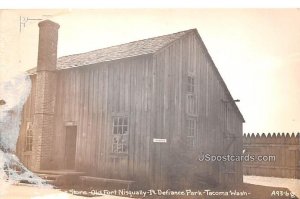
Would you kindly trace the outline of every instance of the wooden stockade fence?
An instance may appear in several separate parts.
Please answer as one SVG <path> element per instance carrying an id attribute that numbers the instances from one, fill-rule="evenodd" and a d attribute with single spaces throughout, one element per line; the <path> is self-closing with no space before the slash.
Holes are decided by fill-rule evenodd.
<path id="1" fill-rule="evenodd" d="M 261 134 L 247 134 L 243 136 L 244 154 L 255 158 L 255 161 L 243 161 L 243 174 L 246 175 L 269 176 L 275 177 L 290 178 L 296 178 L 300 179 L 300 132 L 296 133 L 268 133 L 267 135 L 263 133 Z M 263 157 L 266 161 L 257 161 L 258 158 L 262 159 Z"/>

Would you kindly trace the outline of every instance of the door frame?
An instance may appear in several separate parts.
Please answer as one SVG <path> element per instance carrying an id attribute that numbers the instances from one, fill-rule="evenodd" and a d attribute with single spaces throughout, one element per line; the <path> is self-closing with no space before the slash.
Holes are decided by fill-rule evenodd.
<path id="1" fill-rule="evenodd" d="M 78 127 L 75 123 L 72 122 L 71 124 L 69 121 L 69 123 L 65 125 L 65 133 L 64 150 L 64 163 L 63 165 L 64 169 L 73 170 L 75 170 L 76 166 L 76 157 L 77 145 Z M 69 167 L 68 163 L 70 159 L 67 158 L 68 151 L 66 150 L 70 149 L 67 147 L 68 140 L 68 134 L 75 134 L 75 137 L 73 141 L 74 143 L 74 152 L 71 153 L 74 153 L 74 161 L 73 165 Z M 68 129 L 72 129 L 73 127 L 75 130 L 74 132 L 70 131 L 68 131 Z"/>

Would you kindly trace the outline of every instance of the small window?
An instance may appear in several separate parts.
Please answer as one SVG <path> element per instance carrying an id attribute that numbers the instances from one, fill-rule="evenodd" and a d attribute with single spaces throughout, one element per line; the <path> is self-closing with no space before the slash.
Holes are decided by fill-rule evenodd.
<path id="1" fill-rule="evenodd" d="M 129 124 L 128 117 L 114 117 L 113 120 L 113 130 L 112 135 L 113 133 L 112 140 L 112 152 L 115 153 L 128 153 L 128 144 Z"/>
<path id="2" fill-rule="evenodd" d="M 33 134 L 32 127 L 32 122 L 27 122 L 26 132 L 25 143 L 25 151 L 32 151 Z"/>
<path id="3" fill-rule="evenodd" d="M 187 103 L 186 101 L 187 107 L 187 113 L 193 115 L 196 113 L 196 102 L 195 95 L 192 94 L 188 94 L 187 97 Z"/>
<path id="4" fill-rule="evenodd" d="M 194 93 L 195 87 L 195 78 L 193 76 L 189 75 L 188 77 L 187 86 L 187 91 L 191 93 Z"/>
<path id="5" fill-rule="evenodd" d="M 189 118 L 187 121 L 187 128 L 186 126 L 187 134 L 187 144 L 188 148 L 193 149 L 195 147 L 195 143 L 196 127 L 196 119 L 194 118 Z"/>

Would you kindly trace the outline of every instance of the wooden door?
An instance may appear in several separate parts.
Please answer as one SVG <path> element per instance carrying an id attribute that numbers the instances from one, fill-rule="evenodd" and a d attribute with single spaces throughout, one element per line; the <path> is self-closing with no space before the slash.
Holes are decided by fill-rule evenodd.
<path id="1" fill-rule="evenodd" d="M 65 168 L 68 169 L 75 169 L 75 164 L 76 146 L 77 128 L 76 126 L 67 126 L 66 128 L 66 132 L 65 149 Z"/>
<path id="2" fill-rule="evenodd" d="M 224 161 L 224 179 L 225 183 L 231 185 L 237 183 L 235 182 L 236 178 L 236 172 L 235 163 L 230 161 Z M 234 155 L 235 155 L 235 150 L 234 152 L 235 146 L 236 139 L 234 135 L 229 135 L 231 134 L 224 136 L 224 146 L 223 150 L 227 156 L 227 154 Z"/>

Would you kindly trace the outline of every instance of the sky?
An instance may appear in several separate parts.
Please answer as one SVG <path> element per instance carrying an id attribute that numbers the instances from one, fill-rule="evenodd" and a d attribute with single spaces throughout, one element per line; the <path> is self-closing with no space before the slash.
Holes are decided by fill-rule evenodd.
<path id="1" fill-rule="evenodd" d="M 2 46 L 2 53 L 0 41 L 0 80 L 4 79 L 17 72 L 26 70 L 36 66 L 37 58 L 38 32 L 37 19 L 50 19 L 60 24 L 58 47 L 58 57 L 88 51 L 110 46 L 147 38 L 176 32 L 193 28 L 197 29 L 218 69 L 234 99 L 241 99 L 237 104 L 245 119 L 244 129 L 245 133 L 253 132 L 257 133 L 266 132 L 300 132 L 300 118 L 298 112 L 300 108 L 300 50 L 300 10 L 295 8 L 288 9 L 118 9 L 84 10 L 69 9 L 59 10 L 13 10 L 0 12 L 0 39 L 6 41 Z M 22 25 L 20 32 L 20 16 L 32 19 L 26 22 L 24 28 Z"/>

